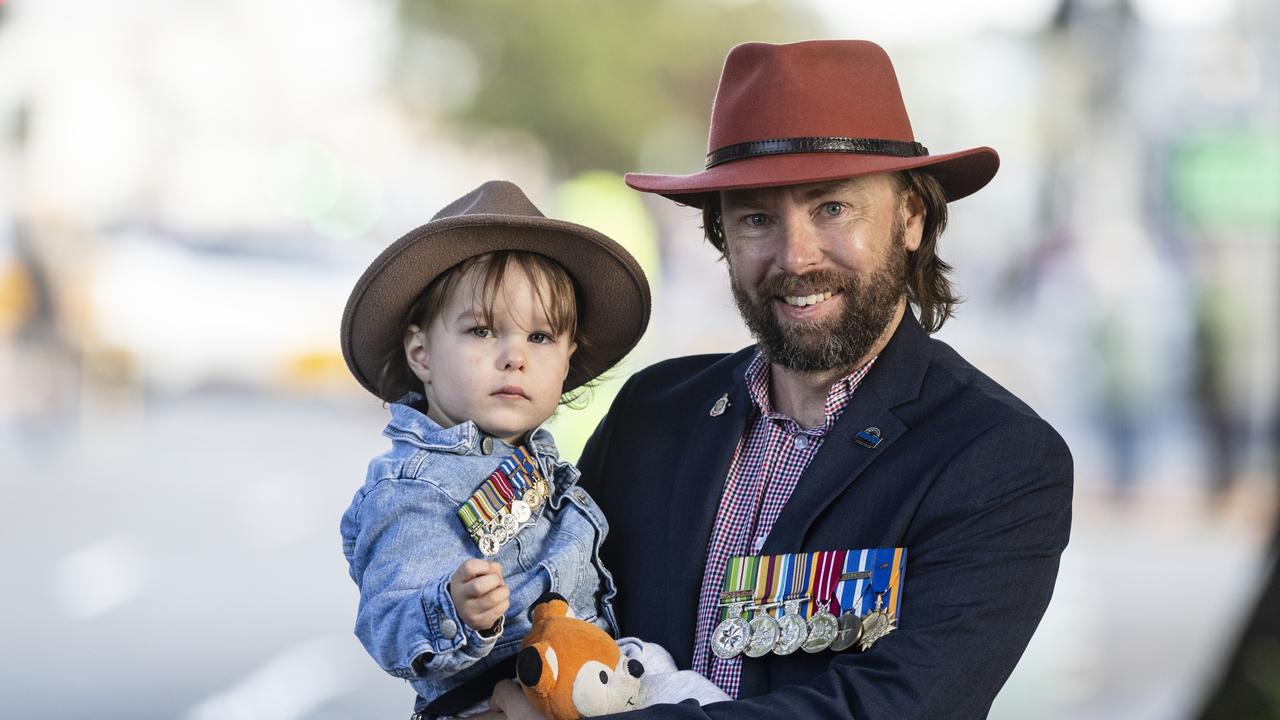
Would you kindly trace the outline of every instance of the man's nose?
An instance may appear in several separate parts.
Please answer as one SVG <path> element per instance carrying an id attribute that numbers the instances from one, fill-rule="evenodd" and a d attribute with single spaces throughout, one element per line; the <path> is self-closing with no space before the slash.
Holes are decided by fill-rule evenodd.
<path id="1" fill-rule="evenodd" d="M 819 264 L 823 254 L 820 239 L 809 219 L 795 212 L 782 216 L 779 222 L 779 236 L 776 263 L 780 269 L 791 274 L 802 274 Z"/>

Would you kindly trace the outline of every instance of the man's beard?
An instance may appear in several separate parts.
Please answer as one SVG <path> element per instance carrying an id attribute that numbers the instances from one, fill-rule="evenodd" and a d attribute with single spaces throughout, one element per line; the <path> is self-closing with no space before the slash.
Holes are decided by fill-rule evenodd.
<path id="1" fill-rule="evenodd" d="M 883 267 L 865 278 L 846 272 L 834 270 L 819 270 L 801 275 L 778 275 L 765 279 L 756 289 L 756 300 L 749 297 L 730 271 L 731 289 L 740 314 L 769 362 L 797 372 L 823 372 L 839 369 L 853 369 L 854 364 L 868 353 L 890 323 L 906 290 L 907 270 L 907 254 L 904 244 L 905 227 L 899 222 L 893 226 L 891 242 Z M 788 322 L 784 328 L 778 319 L 773 304 L 776 296 L 804 296 L 829 291 L 843 296 L 843 307 L 839 315 L 818 322 Z"/>

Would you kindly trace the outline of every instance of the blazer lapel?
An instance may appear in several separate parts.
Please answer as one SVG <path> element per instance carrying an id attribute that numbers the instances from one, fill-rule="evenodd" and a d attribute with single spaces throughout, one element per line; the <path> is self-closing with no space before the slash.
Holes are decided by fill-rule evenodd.
<path id="1" fill-rule="evenodd" d="M 704 574 L 707 548 L 732 458 L 746 425 L 751 404 L 742 376 L 755 351 L 752 347 L 743 360 L 727 375 L 723 385 L 711 388 L 708 394 L 693 405 L 697 416 L 672 478 L 669 523 L 663 539 L 669 550 L 659 557 L 686 558 L 668 565 L 671 584 L 670 604 L 667 609 L 674 632 L 666 637 L 680 639 L 682 647 L 668 648 L 675 657 L 691 658 L 699 595 Z M 720 413 L 713 414 L 719 399 L 727 394 L 727 404 Z"/>

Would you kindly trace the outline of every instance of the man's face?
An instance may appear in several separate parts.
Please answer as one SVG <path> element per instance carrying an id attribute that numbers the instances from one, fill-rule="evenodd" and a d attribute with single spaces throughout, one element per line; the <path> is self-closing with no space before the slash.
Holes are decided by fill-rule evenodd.
<path id="1" fill-rule="evenodd" d="M 802 373 L 849 369 L 873 347 L 905 301 L 907 252 L 918 248 L 924 215 L 910 193 L 900 190 L 889 175 L 883 174 L 832 182 L 737 191 L 721 192 L 722 219 L 733 295 L 744 320 L 770 362 Z"/>

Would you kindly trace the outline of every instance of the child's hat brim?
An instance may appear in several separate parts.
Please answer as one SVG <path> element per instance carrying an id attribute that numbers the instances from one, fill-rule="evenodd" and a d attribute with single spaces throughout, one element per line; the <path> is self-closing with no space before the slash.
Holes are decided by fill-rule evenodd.
<path id="1" fill-rule="evenodd" d="M 647 326 L 652 301 L 646 277 L 634 257 L 612 239 L 588 227 L 544 217 L 516 185 L 503 181 L 487 182 L 445 208 L 428 223 L 409 232 L 383 251 L 360 277 L 348 299 L 341 324 L 341 348 L 348 367 L 361 386 L 390 403 L 399 398 L 382 397 L 377 385 L 383 362 L 392 349 L 403 347 L 403 325 L 410 308 L 431 281 L 453 266 L 473 257 L 503 250 L 534 252 L 554 260 L 568 272 L 578 293 L 578 333 L 591 341 L 590 350 L 574 352 L 563 392 L 576 389 L 617 363 L 638 343 Z"/>

